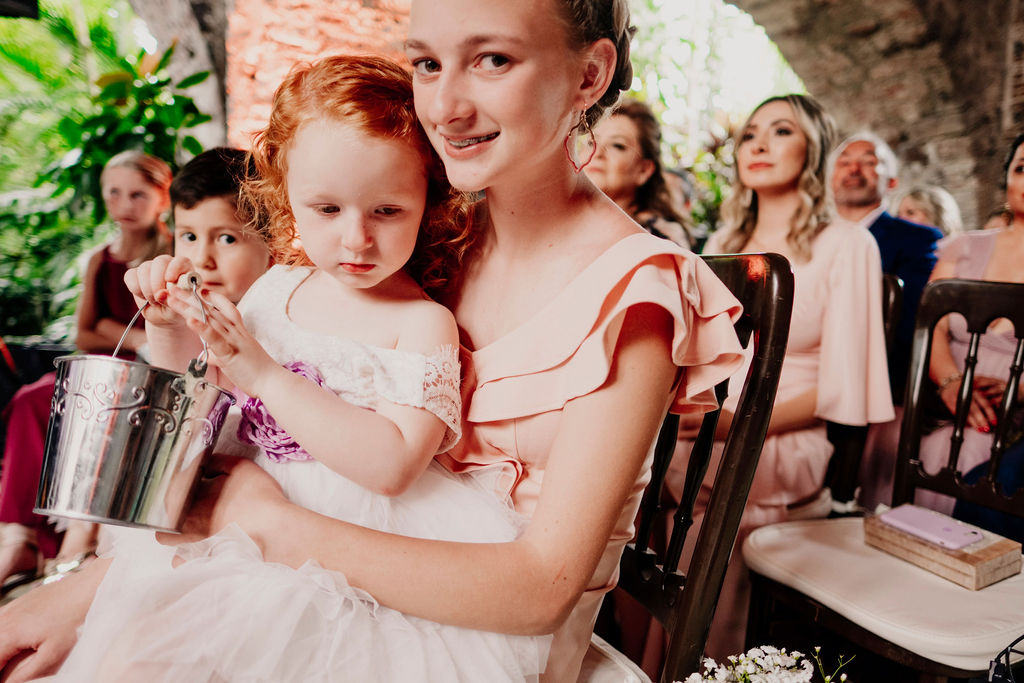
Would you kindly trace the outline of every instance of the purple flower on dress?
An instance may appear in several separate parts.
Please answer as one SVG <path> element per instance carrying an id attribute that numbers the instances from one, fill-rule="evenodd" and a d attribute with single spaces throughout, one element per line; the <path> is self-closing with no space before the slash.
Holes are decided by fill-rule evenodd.
<path id="1" fill-rule="evenodd" d="M 287 432 L 283 430 L 269 413 L 260 399 L 246 396 L 241 406 L 242 415 L 237 432 L 239 440 L 258 446 L 275 462 L 294 461 L 304 461 L 313 459 Z M 300 361 L 285 364 L 285 368 L 314 382 L 319 386 L 325 386 L 325 380 L 316 368 Z"/>

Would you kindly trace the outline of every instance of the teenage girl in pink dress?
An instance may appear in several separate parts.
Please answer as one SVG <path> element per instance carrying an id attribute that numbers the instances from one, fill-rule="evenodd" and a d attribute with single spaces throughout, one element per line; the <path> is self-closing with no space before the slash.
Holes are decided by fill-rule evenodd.
<path id="1" fill-rule="evenodd" d="M 391 535 L 325 517 L 287 501 L 276 481 L 245 460 L 220 461 L 224 475 L 210 482 L 193 508 L 184 539 L 203 538 L 235 522 L 254 540 L 266 559 L 297 568 L 313 558 L 392 609 L 440 623 L 513 634 L 555 634 L 543 680 L 575 682 L 603 593 L 611 587 L 649 472 L 648 451 L 666 410 L 700 413 L 713 405 L 712 386 L 735 371 L 742 359 L 732 325 L 738 303 L 697 256 L 646 232 L 578 172 L 586 160 L 576 143 L 631 82 L 629 15 L 626 0 L 413 0 L 406 52 L 413 65 L 416 111 L 455 188 L 482 194 L 473 222 L 474 244 L 467 250 L 458 279 L 439 295 L 455 314 L 463 347 L 463 439 L 442 461 L 456 472 L 476 469 L 528 519 L 523 532 L 510 542 L 467 544 Z M 97 561 L 74 577 L 14 602 L 0 614 L 0 663 L 16 657 L 14 681 L 54 668 L 64 657 L 104 569 Z"/>
<path id="2" fill-rule="evenodd" d="M 101 175 L 102 196 L 111 220 L 119 228 L 113 238 L 86 254 L 82 291 L 76 311 L 76 347 L 86 353 L 111 354 L 138 308 L 123 281 L 126 269 L 170 250 L 170 233 L 161 215 L 169 209 L 170 168 L 164 161 L 137 151 L 125 151 L 110 158 Z M 8 431 L 4 447 L 3 478 L 0 482 L 0 592 L 37 577 L 43 560 L 59 554 L 68 560 L 91 549 L 95 542 L 95 525 L 74 522 L 63 540 L 46 517 L 32 513 L 42 465 L 44 442 L 56 374 L 50 372 L 32 384 L 22 387 L 11 400 L 7 413 Z M 146 341 L 141 319 L 127 334 L 121 356 L 130 359 Z"/>

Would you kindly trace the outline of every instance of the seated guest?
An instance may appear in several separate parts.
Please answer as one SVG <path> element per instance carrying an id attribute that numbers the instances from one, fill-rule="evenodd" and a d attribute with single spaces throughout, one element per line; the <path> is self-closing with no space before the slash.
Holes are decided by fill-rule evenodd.
<path id="1" fill-rule="evenodd" d="M 216 148 L 202 153 L 186 164 L 171 183 L 168 168 L 169 196 L 175 222 L 174 252 L 192 260 L 207 287 L 237 302 L 248 288 L 271 264 L 269 251 L 263 241 L 245 229 L 245 217 L 238 214 L 235 203 L 245 168 L 245 151 L 225 148 Z M 3 482 L 0 488 L 0 511 L 18 519 L 38 518 L 45 524 L 45 518 L 32 514 L 43 458 L 43 437 L 49 414 L 49 395 L 44 402 L 27 402 L 22 410 L 37 410 L 34 419 L 21 421 L 17 428 L 24 431 L 31 428 L 32 441 L 19 440 L 20 449 L 11 444 L 5 453 Z M 95 542 L 95 525 L 84 522 L 72 522 L 57 555 L 69 560 L 87 551 Z M 33 577 L 38 564 L 31 534 L 26 534 L 29 552 L 18 551 L 18 546 L 4 543 L 0 548 L 0 562 L 16 558 L 19 553 L 32 556 L 31 568 L 27 559 L 11 565 L 0 564 L 0 569 L 9 566 L 8 573 L 17 573 L 27 580 Z M 120 273 L 120 283 L 131 302 L 131 311 L 138 310 Z M 55 541 L 52 549 L 46 556 L 53 556 L 57 549 Z M 4 529 L 17 528 L 16 524 L 7 524 Z M 38 541 L 39 550 L 48 548 Z M 52 395 L 52 377 L 48 391 Z M 5 537 L 14 534 L 4 530 Z"/>
<path id="2" fill-rule="evenodd" d="M 758 526 L 786 520 L 791 509 L 816 498 L 821 493 L 832 448 L 826 437 L 825 419 L 855 425 L 891 419 L 892 409 L 887 376 L 881 306 L 882 275 L 877 245 L 864 228 L 832 225 L 825 195 L 826 158 L 834 136 L 832 119 L 815 100 L 801 94 L 766 99 L 738 131 L 736 141 L 736 181 L 724 211 L 725 226 L 710 236 L 705 253 L 776 252 L 788 257 L 795 275 L 793 320 L 771 422 L 737 536 L 736 547 Z M 739 552 L 732 554 L 705 653 L 716 658 L 743 651 L 750 583 Z M 699 423 L 682 416 L 679 445 L 667 476 L 667 488 L 678 499 L 682 490 L 687 460 Z M 660 662 L 659 636 L 641 642 L 646 627 L 623 624 L 623 638 L 627 653 L 653 673 Z M 692 544 L 709 498 L 723 444 L 720 440 L 694 509 L 695 527 L 687 536 Z M 732 391 L 723 406 L 716 437 L 723 440 L 734 418 L 738 396 Z M 732 378 L 739 384 L 746 372 L 745 367 Z"/>
<path id="3" fill-rule="evenodd" d="M 933 280 L 951 278 L 1024 283 L 1024 269 L 1021 265 L 1024 245 L 1024 134 L 1013 140 L 1004 168 L 1007 204 L 1014 215 L 1011 225 L 1004 229 L 976 231 L 945 240 L 941 245 L 939 261 L 932 276 Z M 971 403 L 965 432 L 958 463 L 959 470 L 966 472 L 989 459 L 992 438 L 991 429 L 996 423 L 996 411 L 1002 399 L 1016 346 L 1012 325 L 1005 319 L 994 321 L 980 341 Z M 963 365 L 969 338 L 963 318 L 952 314 L 937 323 L 928 373 L 939 390 L 939 397 L 950 414 L 954 413 L 964 369 Z M 934 471 L 944 464 L 948 453 L 952 426 L 947 424 L 922 439 L 920 457 L 927 471 Z M 918 502 L 946 513 L 952 512 L 953 499 L 923 490 L 917 497 Z M 1019 405 L 1014 418 L 1019 421 L 1024 415 Z M 1018 403 L 1024 393 L 1023 384 L 1018 393 Z"/>
<path id="4" fill-rule="evenodd" d="M 1004 168 L 1007 203 L 1014 215 L 1012 226 L 1001 229 L 973 231 L 949 237 L 941 242 L 938 262 L 931 276 L 932 280 L 951 278 L 1012 282 L 1024 282 L 1024 269 L 1020 265 L 1024 252 L 1024 152 L 1023 135 L 1014 140 Z M 958 463 L 960 470 L 966 472 L 988 460 L 992 441 L 991 428 L 996 419 L 995 409 L 1001 400 L 1015 348 L 1012 325 L 1006 320 L 997 320 L 981 338 L 971 404 Z M 938 396 L 951 416 L 955 410 L 969 338 L 964 317 L 953 314 L 936 324 L 931 351 L 929 374 L 938 390 Z M 898 435 L 874 444 L 870 438 L 861 469 L 861 504 L 868 507 L 890 502 Z M 948 424 L 923 437 L 920 448 L 920 457 L 927 471 L 936 471 L 948 458 L 952 425 Z M 948 514 L 953 508 L 953 499 L 928 491 L 918 491 L 917 502 Z"/>
<path id="5" fill-rule="evenodd" d="M 962 232 L 963 226 L 960 210 L 953 196 L 943 188 L 932 185 L 914 187 L 900 194 L 893 206 L 897 207 L 896 214 L 898 218 L 914 223 L 937 228 L 946 236 Z"/>
<path id="6" fill-rule="evenodd" d="M 896 218 L 883 211 L 883 202 L 887 194 L 897 186 L 897 160 L 891 149 L 880 137 L 866 131 L 849 137 L 838 146 L 831 156 L 831 190 L 837 214 L 836 223 L 853 224 L 867 228 L 878 242 L 883 272 L 897 276 L 904 282 L 900 317 L 896 327 L 889 362 L 890 380 L 894 398 L 900 403 L 908 369 L 914 322 L 918 301 L 936 260 L 935 251 L 937 242 L 943 235 L 938 229 L 919 225 Z"/>
<path id="7" fill-rule="evenodd" d="M 585 172 L 598 188 L 611 198 L 627 213 L 652 234 L 669 239 L 683 246 L 691 247 L 690 225 L 692 221 L 683 209 L 681 211 L 664 172 L 661 157 L 661 129 L 657 119 L 646 104 L 633 100 L 625 100 L 614 108 L 611 114 L 594 126 L 595 153 Z"/>
<path id="8" fill-rule="evenodd" d="M 117 154 L 106 163 L 101 175 L 101 191 L 108 214 L 118 228 L 113 238 L 92 250 L 85 258 L 82 288 L 76 311 L 76 347 L 86 353 L 110 354 L 125 335 L 121 356 L 131 360 L 146 340 L 141 318 L 131 329 L 127 328 L 138 308 L 122 279 L 128 268 L 169 250 L 169 233 L 161 215 L 167 210 L 171 171 L 165 162 L 135 150 Z M 46 518 L 33 512 L 42 464 L 44 443 L 56 375 L 52 372 L 18 390 L 6 409 L 7 437 L 4 446 L 3 474 L 0 480 L 0 593 L 35 578 L 42 570 L 43 558 L 56 556 L 62 538 Z M 73 532 L 63 543 L 72 555 L 86 550 L 93 541 L 90 533 L 80 536 Z"/>

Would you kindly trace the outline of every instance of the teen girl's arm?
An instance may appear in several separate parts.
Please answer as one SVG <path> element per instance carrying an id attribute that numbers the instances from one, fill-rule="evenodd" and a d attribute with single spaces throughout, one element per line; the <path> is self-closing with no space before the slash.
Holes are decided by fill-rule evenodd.
<path id="1" fill-rule="evenodd" d="M 766 434 L 770 436 L 814 426 L 820 422 L 815 413 L 817 405 L 817 388 L 813 387 L 805 392 L 785 401 L 774 405 Z M 679 435 L 683 438 L 696 439 L 704 415 L 681 416 Z M 730 411 L 723 409 L 720 414 L 715 436 L 716 440 L 725 440 L 735 415 Z"/>
<path id="2" fill-rule="evenodd" d="M 444 422 L 426 409 L 380 401 L 375 410 L 359 407 L 278 364 L 246 329 L 239 311 L 226 297 L 216 293 L 209 297 L 214 306 L 208 313 L 206 325 L 197 317 L 193 304 L 176 291 L 169 302 L 187 317 L 192 329 L 207 341 L 216 363 L 231 383 L 250 396 L 260 399 L 278 424 L 314 458 L 349 479 L 375 492 L 391 496 L 401 494 L 420 476 L 438 450 L 446 430 Z M 437 303 L 423 300 L 409 303 L 403 309 L 403 327 L 410 332 L 400 335 L 398 349 L 429 354 L 441 347 L 458 348 L 458 331 L 452 314 Z"/>
<path id="3" fill-rule="evenodd" d="M 239 494 L 222 496 L 202 516 L 189 520 L 194 534 L 205 535 L 234 520 L 262 546 L 266 559 L 298 567 L 311 557 L 330 569 L 341 570 L 352 584 L 370 592 L 380 603 L 407 613 L 443 623 L 508 633 L 541 634 L 553 632 L 573 609 L 591 579 L 627 497 L 638 476 L 652 438 L 664 416 L 677 370 L 670 359 L 671 319 L 665 311 L 650 304 L 630 307 L 618 339 L 608 380 L 602 387 L 565 405 L 559 432 L 552 447 L 538 505 L 525 531 L 515 542 L 495 544 L 464 544 L 409 538 L 357 527 L 298 507 L 270 489 L 269 477 L 251 463 L 234 460 L 228 482 Z M 179 542 L 179 538 L 161 537 L 167 542 Z"/>
<path id="4" fill-rule="evenodd" d="M 99 290 L 97 279 L 103 256 L 103 246 L 89 253 L 83 278 L 83 289 L 76 311 L 76 335 L 75 344 L 79 349 L 88 353 L 110 353 L 117 345 L 127 326 L 111 318 L 99 318 L 99 299 L 103 294 Z M 125 339 L 123 348 L 134 352 L 146 342 L 145 334 L 142 330 L 131 329 Z"/>
<path id="5" fill-rule="evenodd" d="M 77 631 L 83 622 L 96 591 L 111 562 L 106 559 L 97 559 L 86 564 L 81 571 L 67 575 L 62 580 L 38 587 L 0 608 L 0 682 L 5 683 L 20 683 L 55 673 L 77 640 Z"/>

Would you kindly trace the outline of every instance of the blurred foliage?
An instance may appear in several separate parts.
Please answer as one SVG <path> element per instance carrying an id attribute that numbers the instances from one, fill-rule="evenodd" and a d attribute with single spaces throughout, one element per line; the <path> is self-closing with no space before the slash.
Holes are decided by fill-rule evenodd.
<path id="1" fill-rule="evenodd" d="M 79 289 L 77 258 L 91 246 L 110 237 L 114 228 L 103 222 L 106 216 L 100 185 L 101 169 L 115 153 L 135 148 L 167 161 L 172 167 L 202 150 L 200 143 L 185 131 L 209 120 L 181 90 L 203 81 L 208 74 L 201 71 L 174 84 L 165 72 L 175 47 L 155 55 L 140 51 L 124 57 L 120 46 L 125 14 L 111 11 L 109 3 L 41 3 L 39 24 L 12 28 L 7 22 L 28 20 L 0 20 L 0 143 L 4 150 L 0 174 L 0 335 L 39 335 L 47 324 L 59 321 L 48 337 L 62 337 L 71 327 L 70 320 Z M 36 124 L 20 126 L 23 119 Z"/>
<path id="2" fill-rule="evenodd" d="M 631 55 L 634 68 L 634 81 L 628 96 L 647 102 L 661 119 L 667 167 L 681 169 L 692 182 L 691 210 L 698 233 L 709 233 L 718 227 L 719 207 L 730 191 L 733 169 L 733 132 L 757 104 L 770 95 L 805 91 L 804 86 L 773 43 L 750 16 L 722 0 L 632 0 L 632 19 L 638 30 L 632 44 Z"/>

